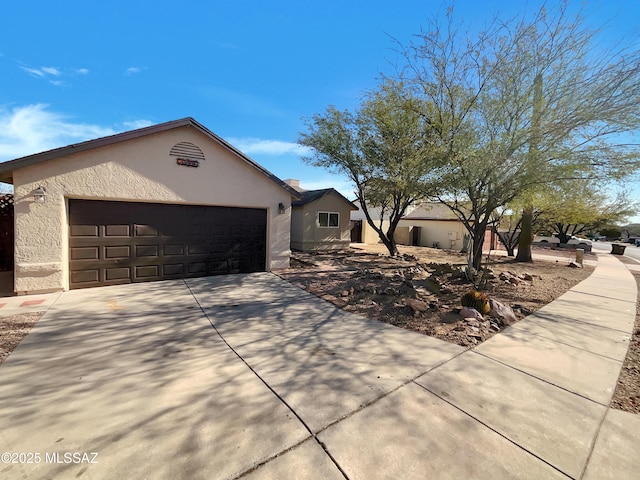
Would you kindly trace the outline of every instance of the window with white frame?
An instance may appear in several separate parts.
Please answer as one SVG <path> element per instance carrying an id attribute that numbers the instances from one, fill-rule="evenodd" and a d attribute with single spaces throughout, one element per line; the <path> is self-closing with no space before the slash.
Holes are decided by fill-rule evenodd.
<path id="1" fill-rule="evenodd" d="M 339 227 L 339 213 L 335 212 L 318 212 L 318 226 L 324 228 L 335 228 Z"/>

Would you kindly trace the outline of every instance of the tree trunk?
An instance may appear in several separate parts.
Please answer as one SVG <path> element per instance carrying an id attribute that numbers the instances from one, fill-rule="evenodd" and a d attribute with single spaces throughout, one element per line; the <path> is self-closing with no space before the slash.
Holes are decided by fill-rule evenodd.
<path id="1" fill-rule="evenodd" d="M 539 72 L 534 79 L 532 126 L 531 124 L 532 135 L 529 145 L 529 150 L 528 154 L 533 163 L 538 155 L 538 143 L 540 135 L 540 123 L 541 111 L 543 100 L 543 78 Z M 533 240 L 533 205 L 526 205 L 523 211 L 521 223 L 521 232 L 518 244 L 518 253 L 516 259 L 517 262 L 525 262 L 532 263 L 531 244 Z"/>
<path id="2" fill-rule="evenodd" d="M 386 236 L 382 237 L 381 235 L 381 238 L 384 244 L 388 250 L 389 251 L 389 255 L 393 257 L 399 254 L 394 236 L 389 237 L 387 234 Z"/>
<path id="3" fill-rule="evenodd" d="M 473 261 L 472 265 L 474 269 L 478 271 L 481 269 L 483 248 L 486 231 L 486 223 L 479 224 L 475 224 L 473 228 L 473 243 L 472 247 L 473 257 Z"/>
<path id="4" fill-rule="evenodd" d="M 521 231 L 518 244 L 518 253 L 516 257 L 516 262 L 525 262 L 532 263 L 531 245 L 533 238 L 532 232 L 533 210 L 533 206 L 529 205 L 523 209 L 521 227 Z"/>

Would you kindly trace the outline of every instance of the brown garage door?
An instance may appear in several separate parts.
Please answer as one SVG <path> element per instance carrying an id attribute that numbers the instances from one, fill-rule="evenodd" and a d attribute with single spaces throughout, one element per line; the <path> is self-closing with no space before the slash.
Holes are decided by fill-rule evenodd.
<path id="1" fill-rule="evenodd" d="M 127 283 L 235 273 L 247 273 L 266 270 L 266 209 L 154 204 L 84 200 L 69 200 L 70 242 L 70 289 Z"/>

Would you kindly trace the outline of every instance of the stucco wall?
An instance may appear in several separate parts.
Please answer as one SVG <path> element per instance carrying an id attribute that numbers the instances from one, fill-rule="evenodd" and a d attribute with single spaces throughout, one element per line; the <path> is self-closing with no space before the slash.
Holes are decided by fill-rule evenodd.
<path id="1" fill-rule="evenodd" d="M 198 205 L 218 205 L 267 209 L 267 269 L 288 267 L 290 254 L 290 193 L 207 136 L 190 127 L 183 127 L 19 169 L 14 172 L 15 210 L 15 289 L 18 293 L 64 289 L 68 288 L 68 237 L 67 198 L 131 201 L 149 201 L 161 203 L 182 203 Z M 176 159 L 168 154 L 173 145 L 185 141 L 198 145 L 206 157 L 197 168 L 176 165 Z M 45 203 L 36 203 L 32 192 L 40 186 L 46 189 L 48 196 Z M 278 203 L 283 203 L 287 208 L 285 215 L 278 213 Z"/>
<path id="2" fill-rule="evenodd" d="M 299 250 L 319 250 L 348 248 L 350 243 L 350 206 L 341 198 L 331 193 L 315 201 L 294 209 L 292 221 L 292 248 Z M 339 212 L 339 227 L 320 227 L 318 223 L 318 212 Z"/>
<path id="3" fill-rule="evenodd" d="M 457 250 L 461 250 L 463 246 L 463 235 L 467 232 L 462 223 L 458 221 L 440 220 L 401 220 L 398 226 L 407 226 L 420 227 L 419 246 L 433 247 L 436 242 L 439 248 L 443 248 Z M 451 240 L 449 236 L 449 232 L 455 232 L 456 240 Z"/>

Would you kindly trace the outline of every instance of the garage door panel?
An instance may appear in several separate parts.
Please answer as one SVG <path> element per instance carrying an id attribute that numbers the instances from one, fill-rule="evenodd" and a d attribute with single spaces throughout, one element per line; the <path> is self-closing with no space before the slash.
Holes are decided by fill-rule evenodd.
<path id="1" fill-rule="evenodd" d="M 153 257 L 157 258 L 159 255 L 159 249 L 160 251 L 159 245 L 135 245 L 135 253 L 136 257 Z"/>
<path id="2" fill-rule="evenodd" d="M 120 245 L 118 246 L 105 246 L 105 250 L 104 259 L 128 259 L 130 256 L 130 246 L 126 245 Z"/>
<path id="3" fill-rule="evenodd" d="M 71 225 L 70 232 L 71 236 L 78 237 L 99 237 L 99 227 L 95 225 Z"/>
<path id="4" fill-rule="evenodd" d="M 77 285 L 86 284 L 97 284 L 100 280 L 100 273 L 98 269 L 92 270 L 70 271 L 70 280 L 72 284 L 79 284 Z"/>
<path id="5" fill-rule="evenodd" d="M 105 237 L 130 237 L 130 225 L 105 225 Z"/>
<path id="6" fill-rule="evenodd" d="M 181 256 L 185 254 L 186 248 L 185 250 L 185 245 L 179 245 L 173 244 L 169 245 L 165 244 L 163 247 L 163 252 L 164 256 Z"/>
<path id="7" fill-rule="evenodd" d="M 188 273 L 190 274 L 194 274 L 205 273 L 207 270 L 207 264 L 204 262 L 195 262 L 191 263 L 192 262 L 188 263 Z"/>
<path id="8" fill-rule="evenodd" d="M 160 265 L 150 265 L 148 266 L 135 266 L 135 274 L 136 278 L 141 278 L 160 277 Z"/>
<path id="9" fill-rule="evenodd" d="M 185 264 L 162 264 L 162 270 L 163 276 L 184 276 L 186 272 Z"/>
<path id="10" fill-rule="evenodd" d="M 146 236 L 158 236 L 158 230 L 154 226 L 148 225 L 134 225 L 135 236 L 139 237 Z"/>
<path id="11" fill-rule="evenodd" d="M 200 255 L 207 254 L 209 250 L 208 251 L 207 245 L 201 244 L 189 244 L 188 247 L 188 255 Z"/>
<path id="12" fill-rule="evenodd" d="M 72 248 L 70 254 L 72 260 L 99 260 L 99 247 L 93 246 L 91 247 L 84 247 Z"/>
<path id="13" fill-rule="evenodd" d="M 132 282 L 235 273 L 247 273 L 266 270 L 266 210 L 229 207 L 212 207 L 181 205 L 170 205 L 84 200 L 69 200 L 70 244 L 70 287 L 74 288 Z"/>
<path id="14" fill-rule="evenodd" d="M 131 271 L 130 267 L 117 267 L 113 268 L 105 268 L 105 281 L 122 280 L 126 280 L 131 278 Z"/>

